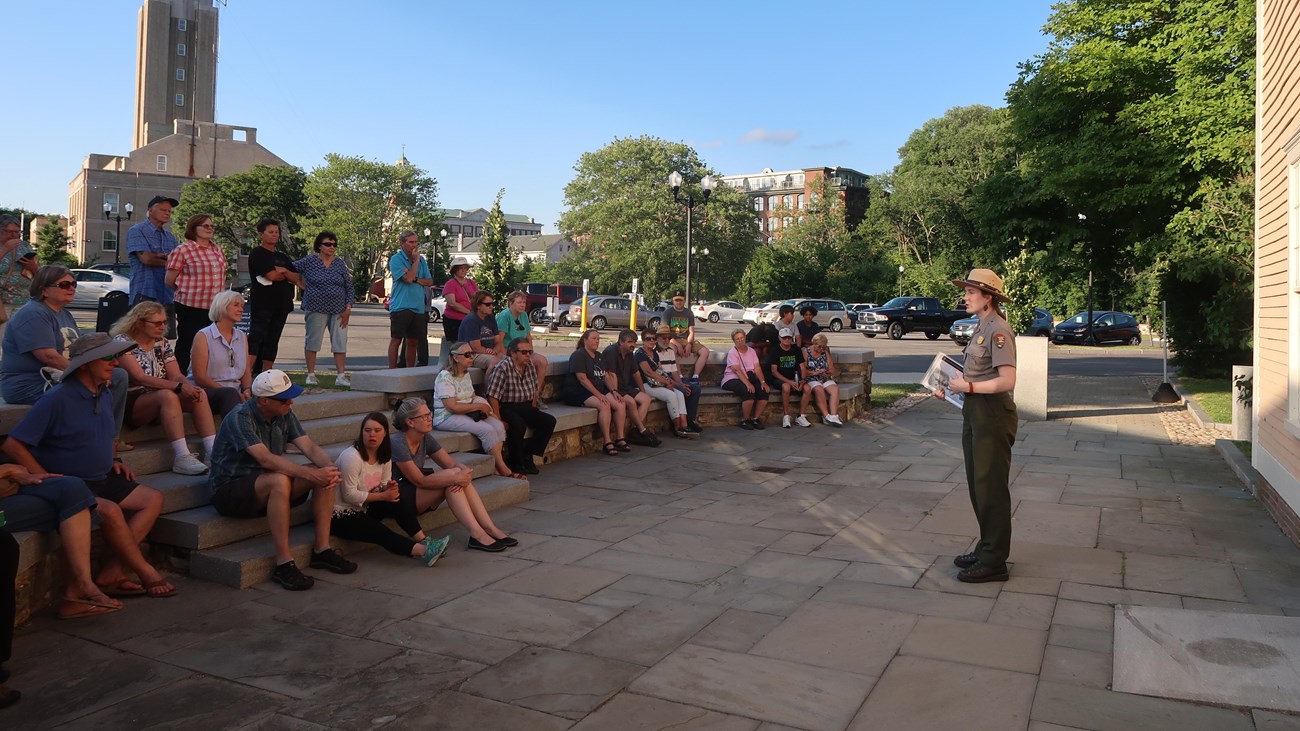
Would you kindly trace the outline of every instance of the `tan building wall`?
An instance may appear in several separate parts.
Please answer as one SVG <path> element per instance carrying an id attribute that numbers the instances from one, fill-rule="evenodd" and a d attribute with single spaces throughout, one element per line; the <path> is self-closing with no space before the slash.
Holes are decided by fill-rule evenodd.
<path id="1" fill-rule="evenodd" d="M 1257 10 L 1257 75 L 1255 307 L 1256 337 L 1254 366 L 1253 463 L 1261 475 L 1260 496 L 1291 539 L 1300 545 L 1300 453 L 1300 5 L 1291 0 L 1260 0 Z"/>
<path id="2" fill-rule="evenodd" d="M 73 243 L 72 254 L 81 262 L 88 264 L 115 261 L 116 255 L 117 222 L 105 218 L 104 204 L 117 205 L 113 212 L 123 217 L 121 228 L 123 240 L 130 226 L 142 219 L 148 202 L 154 195 L 167 195 L 179 199 L 183 186 L 192 180 L 244 172 L 257 165 L 282 166 L 288 163 L 259 145 L 255 128 L 207 123 L 193 124 L 187 120 L 174 120 L 174 133 L 123 156 L 92 154 L 85 159 L 81 170 L 69 185 L 69 237 Z M 128 202 L 135 208 L 128 223 L 125 208 Z"/>
<path id="3" fill-rule="evenodd" d="M 138 148 L 172 135 L 174 121 L 180 119 L 215 122 L 215 99 L 218 34 L 218 11 L 211 0 L 144 0 L 138 15 L 136 94 L 133 148 Z"/>

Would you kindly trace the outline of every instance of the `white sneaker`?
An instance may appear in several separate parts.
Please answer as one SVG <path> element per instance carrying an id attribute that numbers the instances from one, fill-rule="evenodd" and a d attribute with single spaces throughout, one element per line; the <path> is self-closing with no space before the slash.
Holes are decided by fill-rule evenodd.
<path id="1" fill-rule="evenodd" d="M 782 428 L 791 428 L 792 424 L 791 416 L 787 415 L 783 415 L 781 425 Z"/>
<path id="2" fill-rule="evenodd" d="M 842 426 L 843 423 L 836 413 L 825 417 L 825 421 L 835 426 Z"/>
<path id="3" fill-rule="evenodd" d="M 350 374 L 347 372 L 343 372 L 338 375 L 335 382 L 335 387 L 345 387 L 350 388 L 351 385 L 350 380 Z"/>
<path id="4" fill-rule="evenodd" d="M 810 428 L 812 426 L 811 422 L 807 419 L 805 415 L 801 414 L 796 418 L 795 422 L 798 426 L 806 428 Z"/>
<path id="5" fill-rule="evenodd" d="M 305 384 L 309 386 L 313 386 L 318 385 L 318 379 L 314 373 L 308 373 L 305 380 Z"/>
<path id="6" fill-rule="evenodd" d="M 172 469 L 173 472 L 184 475 L 200 475 L 207 472 L 208 468 L 203 462 L 199 460 L 197 455 L 192 453 L 186 453 L 175 458 Z"/>

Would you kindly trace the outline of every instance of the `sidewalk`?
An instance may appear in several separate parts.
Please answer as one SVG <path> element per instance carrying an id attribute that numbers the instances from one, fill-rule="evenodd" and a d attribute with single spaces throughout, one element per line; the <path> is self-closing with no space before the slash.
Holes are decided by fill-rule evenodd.
<path id="1" fill-rule="evenodd" d="M 960 414 L 942 402 L 928 400 L 886 422 L 757 432 L 714 427 L 703 438 L 613 457 L 591 456 L 547 467 L 532 482 L 532 500 L 495 516 L 522 544 L 500 555 L 465 552 L 462 530 L 451 553 L 432 570 L 374 549 L 355 556 L 362 568 L 350 577 L 318 572 L 316 589 L 292 594 L 270 584 L 243 591 L 182 579 L 174 600 L 134 599 L 118 614 L 71 623 L 40 618 L 19 633 L 10 685 L 24 692 L 22 703 L 0 714 L 4 729 L 185 727 L 204 729 L 738 729 L 970 729 L 1095 730 L 1300 729 L 1300 717 L 1230 703 L 1200 704 L 1180 690 L 1143 695 L 1109 689 L 1111 682 L 1165 681 L 1171 674 L 1140 671 L 1149 658 L 1132 656 L 1140 642 L 1114 642 L 1135 626 L 1155 637 L 1169 621 L 1247 619 L 1285 633 L 1300 612 L 1300 556 L 1211 448 L 1171 443 L 1148 388 L 1138 379 L 1057 378 L 1052 389 L 1054 420 L 1022 425 L 1013 463 L 1015 510 L 1011 581 L 971 586 L 956 582 L 951 557 L 970 548 L 975 534 L 959 448 Z M 1206 658 L 1239 676 L 1300 665 L 1286 643 L 1261 639 L 1250 655 L 1213 633 L 1205 645 L 1189 640 L 1190 663 Z M 1281 695 L 1300 698 L 1300 687 L 1278 687 Z"/>

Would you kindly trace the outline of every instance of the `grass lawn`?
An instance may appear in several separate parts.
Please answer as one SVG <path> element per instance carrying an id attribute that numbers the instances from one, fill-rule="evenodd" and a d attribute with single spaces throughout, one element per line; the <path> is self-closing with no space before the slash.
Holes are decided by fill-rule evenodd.
<path id="1" fill-rule="evenodd" d="M 1234 441 L 1233 443 L 1243 454 L 1248 460 L 1252 459 L 1252 446 L 1251 442 L 1245 441 Z"/>
<path id="2" fill-rule="evenodd" d="M 919 382 L 909 384 L 873 384 L 871 392 L 871 406 L 876 407 L 888 406 L 902 398 L 915 393 L 921 388 Z"/>
<path id="3" fill-rule="evenodd" d="M 292 371 L 294 370 L 285 371 L 294 384 L 308 388 L 318 388 L 330 390 L 348 391 L 350 388 L 339 387 L 335 386 L 335 381 L 337 376 L 332 369 L 327 372 L 317 371 L 317 375 L 318 385 L 308 387 L 305 382 L 306 376 L 306 371 Z"/>
<path id="4" fill-rule="evenodd" d="M 1226 378 L 1218 379 L 1210 379 L 1179 377 L 1178 380 L 1184 390 L 1194 398 L 1214 422 L 1226 424 L 1230 424 L 1232 419 L 1232 400 L 1234 396 L 1230 380 Z"/>

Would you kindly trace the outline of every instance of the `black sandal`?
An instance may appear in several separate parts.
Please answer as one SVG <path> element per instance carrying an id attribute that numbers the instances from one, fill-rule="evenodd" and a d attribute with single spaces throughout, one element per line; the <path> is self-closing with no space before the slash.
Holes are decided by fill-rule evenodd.
<path id="1" fill-rule="evenodd" d="M 603 445 L 602 449 L 605 455 L 612 456 L 618 456 L 620 453 L 613 442 L 607 442 Z"/>
<path id="2" fill-rule="evenodd" d="M 625 439 L 618 439 L 614 444 L 616 448 L 620 451 L 625 452 L 631 452 L 630 446 Z"/>

